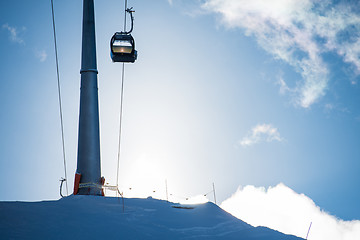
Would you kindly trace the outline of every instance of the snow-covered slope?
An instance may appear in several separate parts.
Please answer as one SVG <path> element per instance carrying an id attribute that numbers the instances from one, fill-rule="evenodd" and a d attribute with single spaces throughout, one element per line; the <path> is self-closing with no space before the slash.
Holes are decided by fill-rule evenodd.
<path id="1" fill-rule="evenodd" d="M 0 239 L 168 239 L 230 239 L 253 240 L 300 240 L 300 238 L 283 234 L 267 228 L 259 227 L 255 228 L 229 214 L 212 203 L 208 203 L 197 205 L 182 205 L 154 199 L 124 199 L 125 204 L 124 211 L 121 198 L 117 198 L 90 196 L 71 196 L 55 201 L 31 202 L 0 202 Z"/>

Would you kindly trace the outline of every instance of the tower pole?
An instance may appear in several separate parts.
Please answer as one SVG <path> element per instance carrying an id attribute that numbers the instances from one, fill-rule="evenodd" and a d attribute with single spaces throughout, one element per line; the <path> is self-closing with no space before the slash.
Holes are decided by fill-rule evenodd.
<path id="1" fill-rule="evenodd" d="M 98 100 L 98 89 L 96 51 L 95 29 L 94 0 L 83 0 L 83 18 L 82 41 L 82 51 L 81 68 L 80 72 L 81 76 L 80 101 L 79 126 L 78 139 L 77 173 L 77 174 L 81 174 L 80 182 L 80 186 L 78 190 L 78 194 L 83 195 L 101 195 L 101 176 L 100 153 L 99 113 Z"/>
<path id="2" fill-rule="evenodd" d="M 214 182 L 213 184 L 213 188 L 214 200 L 215 204 L 217 204 L 216 200 L 216 196 Z"/>

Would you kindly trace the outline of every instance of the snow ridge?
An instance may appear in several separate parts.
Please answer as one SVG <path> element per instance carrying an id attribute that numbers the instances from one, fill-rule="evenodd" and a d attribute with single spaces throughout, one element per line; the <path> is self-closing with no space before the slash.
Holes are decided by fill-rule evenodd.
<path id="1" fill-rule="evenodd" d="M 1 239 L 128 239 L 226 239 L 259 240 L 298 240 L 302 238 L 283 234 L 267 228 L 258 227 L 256 228 L 234 217 L 214 204 L 209 202 L 204 204 L 194 205 L 185 205 L 189 208 L 176 208 L 172 206 L 181 206 L 178 204 L 150 198 L 144 199 L 124 199 L 125 204 L 123 212 L 122 200 L 117 198 L 109 197 L 85 196 L 71 196 L 55 201 L 31 202 L 0 202 L 0 233 Z"/>

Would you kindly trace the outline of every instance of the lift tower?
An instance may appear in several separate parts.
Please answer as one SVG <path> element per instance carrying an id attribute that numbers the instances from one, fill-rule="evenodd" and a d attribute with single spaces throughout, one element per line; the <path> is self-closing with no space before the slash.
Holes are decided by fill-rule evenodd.
<path id="1" fill-rule="evenodd" d="M 95 29 L 94 2 L 93 0 L 83 0 L 83 18 L 82 41 L 82 49 L 81 68 L 80 72 L 81 76 L 80 103 L 79 121 L 78 144 L 77 168 L 75 180 L 74 194 L 87 195 L 102 195 L 101 184 L 100 144 L 99 123 L 98 90 L 96 50 Z"/>

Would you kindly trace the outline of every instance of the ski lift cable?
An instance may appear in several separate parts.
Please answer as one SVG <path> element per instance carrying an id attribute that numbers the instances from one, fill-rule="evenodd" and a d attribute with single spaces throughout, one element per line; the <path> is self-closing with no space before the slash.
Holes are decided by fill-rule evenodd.
<path id="1" fill-rule="evenodd" d="M 125 4 L 124 8 L 125 12 L 124 17 L 124 33 L 126 30 L 126 23 L 127 19 L 126 15 L 127 7 L 127 0 L 124 0 L 124 4 Z"/>
<path id="2" fill-rule="evenodd" d="M 65 145 L 64 136 L 63 118 L 62 109 L 61 93 L 60 80 L 59 72 L 58 53 L 57 48 L 56 33 L 55 22 L 54 11 L 53 0 L 51 0 L 52 19 L 53 29 L 54 42 L 55 54 L 56 65 L 57 77 L 58 97 L 59 104 L 60 120 L 61 129 L 62 145 L 63 160 L 64 168 L 65 179 L 61 181 L 61 188 L 64 180 L 66 183 L 66 191 L 68 196 L 68 189 L 66 165 Z"/>
<path id="3" fill-rule="evenodd" d="M 119 174 L 120 161 L 121 147 L 122 126 L 123 105 L 123 101 L 124 83 L 125 77 L 124 79 L 125 71 L 125 65 L 123 62 L 122 67 L 122 77 L 120 95 L 120 103 L 119 128 L 118 148 L 118 153 L 117 166 L 116 185 L 117 186 L 118 186 Z"/>
<path id="4" fill-rule="evenodd" d="M 119 123 L 119 128 L 118 147 L 117 166 L 116 182 L 116 186 L 118 187 L 119 175 L 120 162 L 121 144 L 122 126 L 123 105 L 123 96 L 124 88 L 125 70 L 125 63 L 122 63 L 122 75 L 120 95 L 120 104 Z M 125 11 L 124 22 L 124 33 L 126 30 L 126 16 L 127 4 L 127 0 L 124 0 L 125 5 L 124 7 Z"/>

